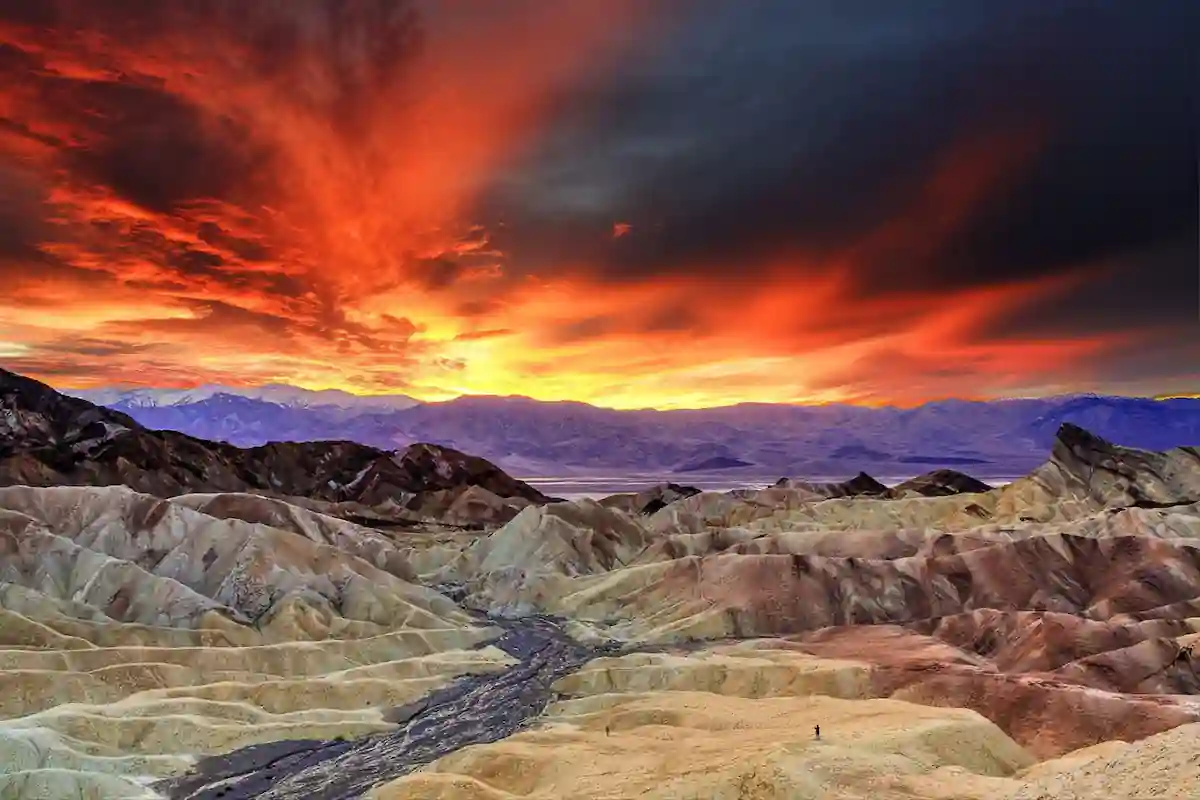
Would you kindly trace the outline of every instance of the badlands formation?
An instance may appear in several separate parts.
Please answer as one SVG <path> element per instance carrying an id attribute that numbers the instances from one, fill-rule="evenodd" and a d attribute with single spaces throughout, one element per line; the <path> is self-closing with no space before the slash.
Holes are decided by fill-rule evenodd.
<path id="1" fill-rule="evenodd" d="M 713 494 L 675 485 L 596 501 L 553 502 L 481 459 L 423 444 L 392 454 L 348 443 L 275 444 L 248 450 L 143 428 L 131 419 L 0 372 L 0 670 L 0 798 L 425 798 L 479 800 L 578 798 L 911 798 L 983 800 L 1200 797 L 1200 571 L 1200 452 L 1187 446 L 1160 453 L 1121 448 L 1064 425 L 1048 461 L 1025 478 L 996 489 L 944 470 L 888 488 L 863 475 L 838 485 L 786 479 L 769 488 Z"/>

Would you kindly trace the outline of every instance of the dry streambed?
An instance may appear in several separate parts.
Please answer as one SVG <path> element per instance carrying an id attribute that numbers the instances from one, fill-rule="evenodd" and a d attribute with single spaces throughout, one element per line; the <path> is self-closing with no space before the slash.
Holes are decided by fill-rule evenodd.
<path id="1" fill-rule="evenodd" d="M 555 621 L 539 615 L 515 620 L 499 620 L 506 633 L 490 644 L 518 661 L 502 671 L 463 678 L 385 716 L 400 723 L 397 729 L 351 741 L 285 741 L 202 760 L 190 775 L 158 784 L 155 788 L 173 799 L 202 800 L 209 798 L 279 800 L 335 800 L 358 797 L 378 785 L 407 774 L 465 746 L 490 743 L 511 736 L 540 715 L 552 697 L 551 685 L 597 656 L 619 652 L 620 645 L 584 646 L 566 636 Z"/>

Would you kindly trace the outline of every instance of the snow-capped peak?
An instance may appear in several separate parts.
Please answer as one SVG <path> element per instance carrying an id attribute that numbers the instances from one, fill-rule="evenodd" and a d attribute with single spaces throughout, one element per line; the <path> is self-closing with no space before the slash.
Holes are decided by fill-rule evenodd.
<path id="1" fill-rule="evenodd" d="M 418 405 L 419 401 L 405 395 L 357 395 L 336 389 L 320 390 L 309 390 L 282 384 L 271 384 L 255 387 L 233 387 L 215 384 L 208 384 L 186 389 L 165 389 L 147 388 L 129 389 L 111 388 L 88 390 L 65 390 L 67 394 L 107 407 L 147 408 L 180 406 L 201 402 L 222 394 L 270 402 L 290 407 L 333 407 L 364 410 L 398 410 Z"/>

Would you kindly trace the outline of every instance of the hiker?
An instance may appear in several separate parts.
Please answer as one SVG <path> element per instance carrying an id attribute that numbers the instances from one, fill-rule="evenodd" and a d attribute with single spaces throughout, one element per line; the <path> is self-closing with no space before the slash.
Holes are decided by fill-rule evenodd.
<path id="1" fill-rule="evenodd" d="M 606 737 L 611 735 L 610 734 L 610 730 L 609 725 L 606 724 L 604 729 Z"/>
<path id="2" fill-rule="evenodd" d="M 820 728 L 819 724 L 814 726 L 814 731 L 815 739 L 819 741 L 820 739 Z"/>

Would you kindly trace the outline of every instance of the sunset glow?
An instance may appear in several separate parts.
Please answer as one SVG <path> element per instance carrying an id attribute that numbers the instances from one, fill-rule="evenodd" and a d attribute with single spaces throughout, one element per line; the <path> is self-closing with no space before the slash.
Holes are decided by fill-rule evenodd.
<path id="1" fill-rule="evenodd" d="M 984 397 L 1086 390 L 1157 394 L 1195 391 L 1196 319 L 1051 321 L 1049 309 L 1076 305 L 1081 295 L 1139 268 L 1139 247 L 1049 257 L 1042 267 L 1002 261 L 986 279 L 954 280 L 973 264 L 972 233 L 1012 203 L 1066 128 L 1047 108 L 966 119 L 926 160 L 899 169 L 895 181 L 866 183 L 855 226 L 825 240 L 765 236 L 742 250 L 672 251 L 664 242 L 678 230 L 620 203 L 580 197 L 580 207 L 600 204 L 594 225 L 577 223 L 551 247 L 521 236 L 553 226 L 512 225 L 492 197 L 527 191 L 540 148 L 553 148 L 571 97 L 593 91 L 628 58 L 627 49 L 678 38 L 687 21 L 626 2 L 521 4 L 468 21 L 442 10 L 384 2 L 349 3 L 323 18 L 329 3 L 297 3 L 291 11 L 232 12 L 233 5 L 205 2 L 148 12 L 135 24 L 85 2 L 60 2 L 42 19 L 0 14 L 0 278 L 0 356 L 4 366 L 63 387 L 287 384 L 440 400 L 464 394 L 514 394 L 619 407 L 693 407 L 745 402 L 913 403 L 946 396 Z M 829 187 L 796 174 L 789 195 L 811 204 Z M 1172 349 L 1152 370 L 1139 367 L 1139 352 Z M 624 257 L 643 266 L 613 277 Z"/>

